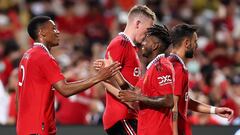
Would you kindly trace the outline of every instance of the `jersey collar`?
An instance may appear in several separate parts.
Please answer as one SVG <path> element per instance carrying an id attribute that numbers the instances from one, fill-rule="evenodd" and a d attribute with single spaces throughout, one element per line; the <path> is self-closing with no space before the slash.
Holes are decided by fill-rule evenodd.
<path id="1" fill-rule="evenodd" d="M 123 32 L 121 32 L 117 35 L 122 35 L 127 38 L 134 48 L 136 46 L 130 37 Z"/>
<path id="2" fill-rule="evenodd" d="M 46 46 L 43 44 L 38 42 L 34 42 L 34 46 L 38 46 L 42 48 L 47 52 L 50 57 L 54 59 L 54 58 L 50 53 Z"/>
<path id="3" fill-rule="evenodd" d="M 177 54 L 171 53 L 170 52 L 170 56 L 175 57 L 179 62 L 180 60 L 180 63 L 184 66 L 182 67 L 186 70 L 188 70 L 184 62 Z"/>
<path id="4" fill-rule="evenodd" d="M 152 65 L 152 64 L 159 60 L 160 58 L 165 57 L 165 54 L 160 54 L 154 58 L 147 66 L 147 71 Z"/>

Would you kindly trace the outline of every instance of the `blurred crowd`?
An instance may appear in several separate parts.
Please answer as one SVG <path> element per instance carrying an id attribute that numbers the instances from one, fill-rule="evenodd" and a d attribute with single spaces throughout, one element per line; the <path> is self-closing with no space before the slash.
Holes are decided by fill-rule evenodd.
<path id="1" fill-rule="evenodd" d="M 127 19 L 127 13 L 132 6 L 136 4 L 145 4 L 155 12 L 157 16 L 158 23 L 167 25 L 170 30 L 175 25 L 183 22 L 198 25 L 199 27 L 198 52 L 194 59 L 187 62 L 187 66 L 190 73 L 190 80 L 191 96 L 196 99 L 205 103 L 217 106 L 227 106 L 233 109 L 235 112 L 233 121 L 228 121 L 215 115 L 209 115 L 192 112 L 189 112 L 189 119 L 193 125 L 240 125 L 240 21 L 240 0 L 20 0 L 0 0 L 0 101 L 0 125 L 12 125 L 16 123 L 16 115 L 15 95 L 18 83 L 18 73 L 17 69 L 19 61 L 26 50 L 31 47 L 33 42 L 27 34 L 26 27 L 31 18 L 38 15 L 46 15 L 51 17 L 56 23 L 61 33 L 60 46 L 51 50 L 51 52 L 58 62 L 66 78 L 70 81 L 87 78 L 88 76 L 96 74 L 92 66 L 92 62 L 97 59 L 104 57 L 107 45 L 111 39 L 124 29 Z M 56 116 L 58 124 L 71 124 L 94 125 L 101 124 L 101 117 L 104 110 L 104 88 L 99 84 L 82 93 L 66 98 L 56 92 Z"/>

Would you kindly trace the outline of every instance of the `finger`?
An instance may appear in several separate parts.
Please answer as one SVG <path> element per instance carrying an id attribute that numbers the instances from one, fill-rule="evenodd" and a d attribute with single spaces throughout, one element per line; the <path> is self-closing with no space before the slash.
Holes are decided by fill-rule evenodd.
<path id="1" fill-rule="evenodd" d="M 119 63 L 114 64 L 112 67 L 111 66 L 109 70 L 113 73 L 112 74 L 118 71 L 121 67 Z"/>
<path id="2" fill-rule="evenodd" d="M 113 60 L 110 54 L 110 52 L 108 52 L 108 59 L 109 59 L 112 64 L 113 62 Z"/>
<path id="3" fill-rule="evenodd" d="M 121 93 L 121 90 L 118 95 L 119 97 L 123 97 L 123 93 Z"/>
<path id="4" fill-rule="evenodd" d="M 115 62 L 107 67 L 110 69 L 118 65 L 118 64 L 119 63 Z"/>
<path id="5" fill-rule="evenodd" d="M 106 61 L 102 59 L 100 60 L 96 60 L 94 63 L 94 64 L 103 66 L 104 65 L 105 65 L 104 61 Z"/>
<path id="6" fill-rule="evenodd" d="M 230 114 L 229 114 L 228 119 L 230 122 L 233 118 L 233 114 L 234 114 L 233 110 L 230 110 Z"/>
<path id="7" fill-rule="evenodd" d="M 112 76 L 114 76 L 119 72 L 114 72 L 113 71 Z"/>
<path id="8" fill-rule="evenodd" d="M 92 63 L 95 64 L 103 63 L 104 62 L 98 61 L 97 60 Z"/>
<path id="9" fill-rule="evenodd" d="M 96 70 L 100 70 L 101 68 L 101 66 L 94 66 L 95 71 Z"/>
<path id="10" fill-rule="evenodd" d="M 118 72 L 120 68 L 121 70 L 121 67 L 117 67 L 117 68 L 111 70 L 112 72 L 112 76 L 116 75 Z"/>
<path id="11" fill-rule="evenodd" d="M 125 97 L 125 93 L 119 93 L 120 98 L 121 97 Z"/>
<path id="12" fill-rule="evenodd" d="M 93 66 L 102 66 L 104 64 L 101 62 L 93 62 Z"/>
<path id="13" fill-rule="evenodd" d="M 110 68 L 114 69 L 119 67 L 120 65 L 120 63 L 116 62 L 114 62 Z"/>
<path id="14" fill-rule="evenodd" d="M 99 64 L 94 62 L 93 65 L 94 67 L 98 65 Z"/>
<path id="15" fill-rule="evenodd" d="M 104 63 L 105 59 L 98 59 L 93 62 L 99 62 Z"/>
<path id="16" fill-rule="evenodd" d="M 120 70 L 122 67 L 121 65 L 117 65 L 116 69 L 115 67 L 113 71 L 115 72 Z"/>
<path id="17" fill-rule="evenodd" d="M 94 67 L 101 67 L 103 65 L 96 64 L 94 65 L 92 66 Z"/>

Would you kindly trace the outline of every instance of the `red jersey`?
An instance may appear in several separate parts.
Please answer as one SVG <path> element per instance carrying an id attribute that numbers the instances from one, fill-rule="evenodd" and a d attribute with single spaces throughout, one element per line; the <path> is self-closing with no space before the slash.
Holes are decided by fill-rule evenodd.
<path id="1" fill-rule="evenodd" d="M 178 113 L 179 111 L 178 120 L 178 125 L 179 135 L 182 135 L 184 132 L 185 134 L 186 135 L 191 135 L 191 129 L 188 121 L 187 114 L 189 98 L 188 93 L 189 88 L 188 85 L 188 71 L 183 61 L 180 57 L 175 54 L 171 54 L 169 57 L 169 59 L 171 62 L 174 68 L 175 72 L 175 84 L 174 95 L 179 96 L 178 107 Z"/>
<path id="2" fill-rule="evenodd" d="M 164 55 L 159 55 L 148 65 L 146 75 L 145 73 L 143 84 L 141 88 L 141 93 L 146 96 L 150 97 L 165 96 L 163 95 L 173 94 L 174 71 L 172 65 Z M 172 135 L 172 113 L 171 108 L 168 108 L 154 109 L 146 107 L 140 102 L 140 108 L 138 116 L 138 135 Z"/>
<path id="3" fill-rule="evenodd" d="M 55 60 L 50 54 L 44 45 L 40 43 L 34 43 L 34 46 L 25 53 L 21 61 L 19 66 L 18 77 L 19 81 L 18 98 L 18 106 L 17 129 L 17 135 L 37 134 L 46 135 L 52 134 L 56 134 L 55 118 L 54 105 L 54 90 L 52 89 L 52 85 L 57 82 L 64 79 L 63 75 L 61 74 L 59 66 Z"/>
<path id="4" fill-rule="evenodd" d="M 140 61 L 137 54 L 136 49 L 137 49 L 130 38 L 129 38 L 123 33 L 119 33 L 119 35 L 112 40 L 109 45 L 106 52 L 106 56 L 105 57 L 107 58 L 109 52 L 114 61 L 118 61 L 121 65 L 122 68 L 120 70 L 125 79 L 130 83 L 135 86 L 139 78 L 141 73 L 140 70 Z M 106 107 L 103 116 L 103 122 L 104 128 L 105 130 L 113 126 L 117 121 L 128 118 L 128 108 L 111 94 L 107 92 L 106 95 Z"/>

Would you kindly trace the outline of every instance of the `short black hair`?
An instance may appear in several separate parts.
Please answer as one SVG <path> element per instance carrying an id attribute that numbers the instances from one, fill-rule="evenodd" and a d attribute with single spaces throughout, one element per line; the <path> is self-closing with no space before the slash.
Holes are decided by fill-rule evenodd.
<path id="1" fill-rule="evenodd" d="M 147 36 L 154 36 L 160 40 L 164 46 L 163 50 L 160 51 L 164 51 L 170 46 L 171 42 L 170 34 L 168 29 L 165 25 L 161 25 L 155 24 L 153 26 L 147 29 Z"/>
<path id="2" fill-rule="evenodd" d="M 184 38 L 188 37 L 192 37 L 194 32 L 197 32 L 198 28 L 196 25 L 182 24 L 181 24 L 174 26 L 172 29 L 171 36 L 173 47 L 176 47 L 177 44 L 181 42 Z"/>
<path id="3" fill-rule="evenodd" d="M 47 16 L 37 16 L 31 19 L 29 24 L 28 25 L 27 30 L 30 37 L 35 41 L 37 40 L 38 36 L 37 34 L 39 26 L 43 25 L 45 23 L 50 20 L 51 20 L 51 18 Z"/>

